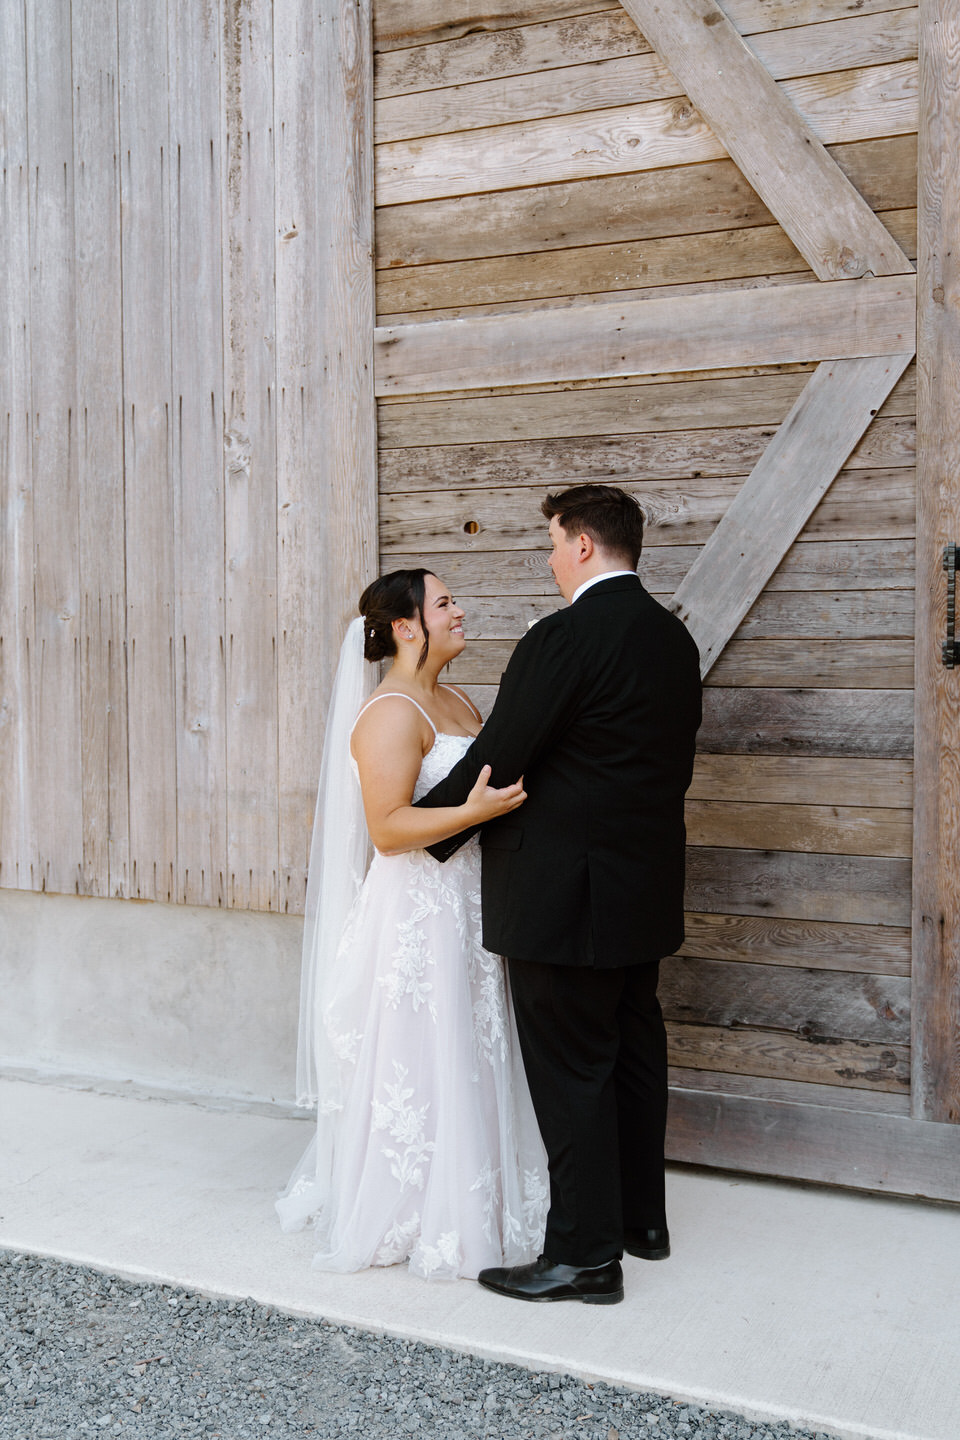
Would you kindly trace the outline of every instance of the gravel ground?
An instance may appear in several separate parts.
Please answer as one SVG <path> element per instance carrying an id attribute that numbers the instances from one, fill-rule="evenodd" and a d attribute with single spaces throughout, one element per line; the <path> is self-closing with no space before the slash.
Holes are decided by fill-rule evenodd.
<path id="1" fill-rule="evenodd" d="M 464 1440 L 740 1440 L 814 1440 L 784 1424 L 768 1425 L 651 1395 L 461 1355 L 418 1342 L 389 1339 L 321 1321 L 299 1319 L 248 1301 L 212 1300 L 175 1288 L 130 1282 L 68 1264 L 0 1251 L 0 1436 L 24 1440 L 74 1440 L 78 1437 L 218 1437 L 222 1440 L 361 1437 L 365 1440 L 400 1440 L 409 1435 Z"/>

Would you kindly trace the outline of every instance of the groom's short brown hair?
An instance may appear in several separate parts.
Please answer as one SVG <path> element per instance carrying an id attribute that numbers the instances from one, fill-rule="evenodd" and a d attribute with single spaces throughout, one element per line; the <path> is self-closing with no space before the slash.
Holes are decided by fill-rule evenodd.
<path id="1" fill-rule="evenodd" d="M 582 484 L 546 497 L 541 506 L 542 512 L 549 522 L 555 515 L 566 534 L 581 533 L 588 534 L 597 546 L 614 555 L 621 556 L 631 569 L 635 569 L 641 554 L 643 538 L 643 512 L 635 499 L 619 487 L 596 484 Z"/>

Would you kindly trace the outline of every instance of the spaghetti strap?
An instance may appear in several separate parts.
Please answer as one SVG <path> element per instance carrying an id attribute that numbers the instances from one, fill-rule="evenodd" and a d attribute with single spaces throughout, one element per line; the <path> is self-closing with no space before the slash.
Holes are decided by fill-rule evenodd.
<path id="1" fill-rule="evenodd" d="M 465 698 L 455 687 L 444 682 L 439 682 L 440 688 L 443 688 L 454 694 L 456 698 L 460 699 L 469 710 L 473 719 L 477 719 L 479 713 L 470 701 Z"/>
<path id="2" fill-rule="evenodd" d="M 395 697 L 406 699 L 419 710 L 430 725 L 435 737 L 439 734 L 435 724 L 425 710 L 411 697 L 401 692 L 385 692 L 375 695 L 361 707 L 351 728 L 351 735 L 362 714 L 373 704 L 382 699 Z"/>

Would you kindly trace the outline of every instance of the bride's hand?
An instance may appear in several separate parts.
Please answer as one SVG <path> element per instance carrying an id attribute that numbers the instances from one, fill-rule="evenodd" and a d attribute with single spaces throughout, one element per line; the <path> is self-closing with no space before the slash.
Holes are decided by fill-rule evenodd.
<path id="1" fill-rule="evenodd" d="M 484 765 L 465 803 L 465 807 L 469 810 L 472 823 L 482 823 L 506 814 L 520 806 L 527 797 L 523 784 L 523 777 L 511 785 L 500 789 L 491 787 L 488 782 L 491 774 L 491 765 Z"/>

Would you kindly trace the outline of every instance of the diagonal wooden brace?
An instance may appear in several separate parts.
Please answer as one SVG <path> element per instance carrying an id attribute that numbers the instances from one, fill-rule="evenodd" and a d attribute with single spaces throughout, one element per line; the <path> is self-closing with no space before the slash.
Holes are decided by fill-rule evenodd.
<path id="1" fill-rule="evenodd" d="M 848 279 L 871 273 L 877 275 L 907 273 L 913 268 L 902 250 L 804 121 L 787 95 L 744 41 L 715 0 L 622 0 L 623 6 L 663 61 L 668 65 L 698 110 L 820 279 Z"/>
<path id="2" fill-rule="evenodd" d="M 700 649 L 702 675 L 708 672 L 762 590 L 911 359 L 913 351 L 893 355 L 821 362 L 674 595 L 670 607 L 685 621 Z"/>

